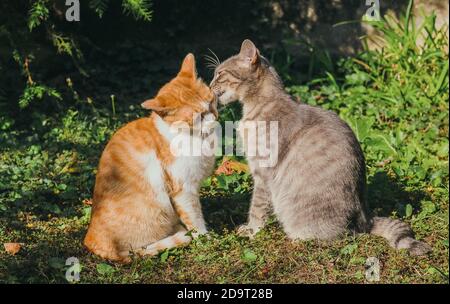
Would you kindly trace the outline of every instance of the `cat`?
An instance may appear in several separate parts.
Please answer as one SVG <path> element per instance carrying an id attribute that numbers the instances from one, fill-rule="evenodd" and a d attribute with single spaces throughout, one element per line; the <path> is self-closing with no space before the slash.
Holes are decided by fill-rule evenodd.
<path id="1" fill-rule="evenodd" d="M 275 70 L 250 40 L 245 40 L 238 55 L 233 56 L 217 66 L 210 86 L 218 97 L 220 103 L 224 105 L 239 99 L 243 106 L 243 117 L 239 126 L 253 121 L 278 122 L 278 161 L 272 166 L 261 166 L 261 161 L 264 157 L 259 154 L 247 157 L 254 182 L 254 189 L 247 223 L 238 228 L 238 233 L 251 237 L 263 227 L 269 214 L 273 212 L 290 239 L 314 239 L 331 240 L 348 232 L 359 233 L 371 233 L 386 238 L 392 247 L 399 249 L 407 249 L 411 254 L 421 255 L 430 251 L 431 247 L 425 243 L 414 239 L 413 232 L 407 224 L 397 219 L 370 216 L 366 200 L 366 174 L 365 160 L 359 143 L 350 127 L 334 113 L 320 108 L 295 102 L 285 91 L 282 81 Z M 239 133 L 245 143 L 248 129 L 240 127 Z M 257 141 L 262 141 L 264 134 L 262 126 L 258 131 Z"/>
<path id="2" fill-rule="evenodd" d="M 215 155 L 192 156 L 176 152 L 170 143 L 176 135 L 171 128 L 172 124 L 186 123 L 191 129 L 196 122 L 195 117 L 199 115 L 205 124 L 215 121 L 217 117 L 217 100 L 207 84 L 197 77 L 195 58 L 189 53 L 184 60 L 177 76 L 159 90 L 155 98 L 142 103 L 143 108 L 152 110 L 150 117 L 138 119 L 127 124 L 115 133 L 102 153 L 96 177 L 91 218 L 84 244 L 91 252 L 107 260 L 127 263 L 131 261 L 130 254 L 153 255 L 165 249 L 188 244 L 193 236 L 207 232 L 199 200 L 199 188 L 201 181 L 212 173 L 215 161 Z M 189 132 L 184 135 L 191 139 L 195 135 Z M 207 129 L 203 129 L 201 136 L 208 134 Z"/>

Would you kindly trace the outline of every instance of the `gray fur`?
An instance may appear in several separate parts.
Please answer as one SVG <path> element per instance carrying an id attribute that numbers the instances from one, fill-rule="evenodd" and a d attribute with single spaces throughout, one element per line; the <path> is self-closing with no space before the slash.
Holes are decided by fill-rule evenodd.
<path id="1" fill-rule="evenodd" d="M 243 117 L 241 122 L 252 121 L 279 121 L 278 137 L 279 147 L 278 161 L 275 167 L 264 168 L 259 166 L 259 156 L 247 157 L 254 180 L 254 190 L 247 224 L 239 228 L 240 233 L 252 236 L 263 227 L 270 211 L 272 209 L 287 235 L 292 239 L 334 239 L 347 232 L 360 233 L 369 232 L 386 238 L 394 248 L 405 249 L 418 256 L 431 250 L 430 246 L 413 238 L 413 233 L 408 225 L 398 220 L 388 218 L 370 217 L 365 198 L 366 186 L 365 160 L 359 144 L 351 128 L 334 113 L 317 107 L 296 103 L 286 92 L 278 74 L 265 58 L 261 56 L 252 42 L 246 39 L 239 54 L 228 59 L 217 67 L 211 86 L 223 105 L 238 99 L 243 105 Z"/>

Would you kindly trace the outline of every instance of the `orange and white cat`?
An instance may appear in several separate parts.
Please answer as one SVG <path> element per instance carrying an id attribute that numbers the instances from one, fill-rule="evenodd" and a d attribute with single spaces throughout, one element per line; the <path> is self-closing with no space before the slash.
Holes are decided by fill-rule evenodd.
<path id="1" fill-rule="evenodd" d="M 150 117 L 139 119 L 129 123 L 117 131 L 107 145 L 101 157 L 95 184 L 91 221 L 83 244 L 92 252 L 105 259 L 121 262 L 129 262 L 131 253 L 142 255 L 155 255 L 160 251 L 189 243 L 192 235 L 203 234 L 207 232 L 199 201 L 199 189 L 201 181 L 212 172 L 215 156 L 194 156 L 176 152 L 170 143 L 176 135 L 170 127 L 181 122 L 193 128 L 196 116 L 203 121 L 214 122 L 217 117 L 216 102 L 214 95 L 206 84 L 197 78 L 194 55 L 188 54 L 184 60 L 180 71 L 176 77 L 162 87 L 155 98 L 144 102 L 142 106 L 153 111 Z M 196 136 L 194 132 L 187 132 L 184 136 L 191 137 Z M 199 135 L 204 138 L 204 132 Z M 194 233 L 188 235 L 189 230 Z"/>

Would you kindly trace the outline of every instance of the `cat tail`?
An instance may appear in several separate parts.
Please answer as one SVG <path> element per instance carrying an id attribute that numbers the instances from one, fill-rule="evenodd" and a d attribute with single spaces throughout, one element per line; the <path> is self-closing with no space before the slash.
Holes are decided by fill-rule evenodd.
<path id="1" fill-rule="evenodd" d="M 135 252 L 142 256 L 152 256 L 156 255 L 160 252 L 165 250 L 186 245 L 191 242 L 192 238 L 191 236 L 187 235 L 187 231 L 184 229 L 172 235 L 156 242 L 151 244 L 144 248 Z"/>
<path id="2" fill-rule="evenodd" d="M 423 255 L 427 253 L 433 249 L 427 244 L 423 242 L 419 241 L 414 238 L 414 234 L 409 225 L 397 219 L 393 219 L 385 217 L 373 217 L 372 220 L 372 225 L 370 233 L 376 235 L 386 238 L 392 247 L 398 249 L 406 249 L 413 255 Z"/>

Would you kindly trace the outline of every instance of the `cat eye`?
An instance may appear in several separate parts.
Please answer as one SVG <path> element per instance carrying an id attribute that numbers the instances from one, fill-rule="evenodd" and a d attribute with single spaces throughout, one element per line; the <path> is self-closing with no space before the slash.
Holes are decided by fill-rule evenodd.
<path id="1" fill-rule="evenodd" d="M 226 72 L 227 71 L 223 70 L 218 72 L 217 71 L 216 80 L 218 83 L 222 83 L 226 81 L 220 78 L 224 78 L 222 77 Z"/>
<path id="2" fill-rule="evenodd" d="M 222 71 L 218 71 L 216 75 L 216 77 L 219 77 L 225 74 L 223 73 L 226 73 L 226 70 L 220 70 Z"/>

